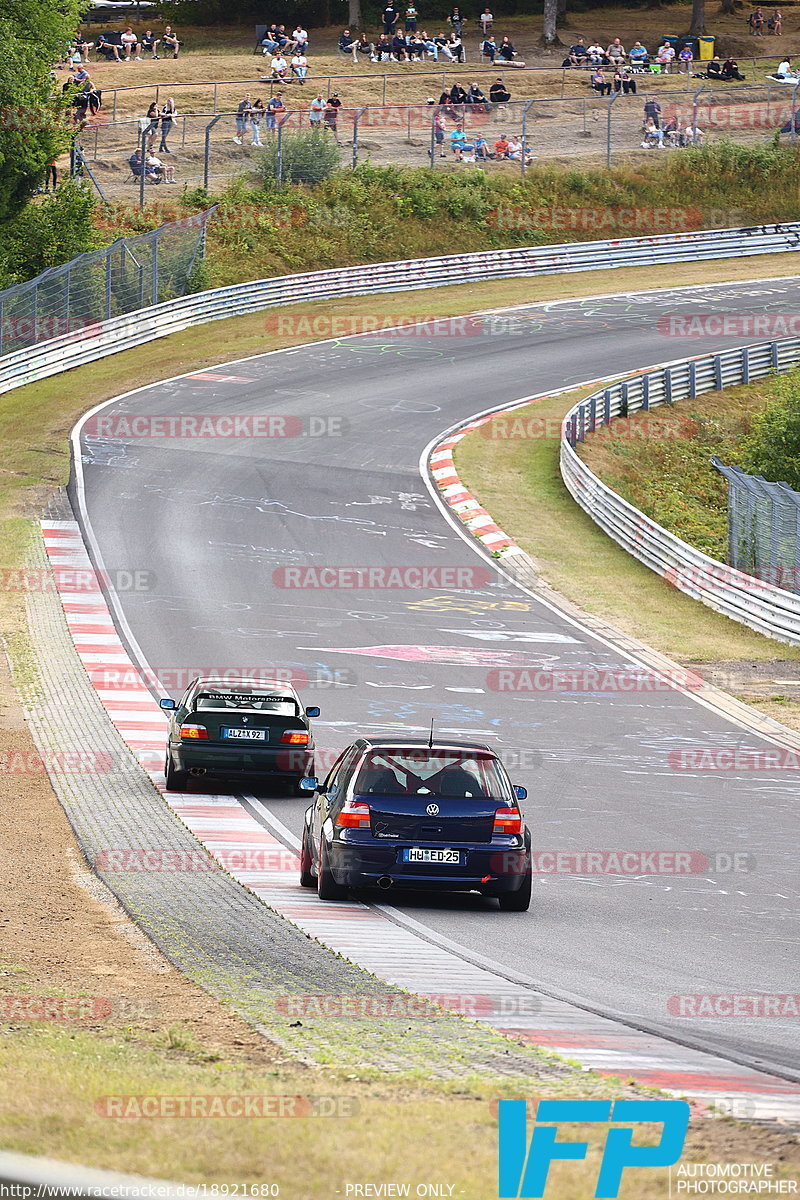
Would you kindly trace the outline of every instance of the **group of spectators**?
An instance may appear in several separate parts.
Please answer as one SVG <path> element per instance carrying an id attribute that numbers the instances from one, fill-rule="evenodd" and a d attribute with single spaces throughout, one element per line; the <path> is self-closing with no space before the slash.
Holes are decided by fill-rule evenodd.
<path id="1" fill-rule="evenodd" d="M 137 147 L 128 160 L 132 175 L 136 179 L 140 179 L 144 173 L 145 182 L 172 184 L 176 182 L 174 178 L 174 168 L 170 165 L 166 165 L 153 153 L 152 149 L 143 154 L 142 147 Z"/>
<path id="2" fill-rule="evenodd" d="M 670 146 L 682 147 L 702 144 L 704 133 L 695 123 L 681 127 L 677 116 L 672 116 L 662 125 L 662 108 L 654 96 L 645 101 L 643 116 L 643 139 L 641 146 L 646 149 L 655 148 L 664 149 Z"/>
<path id="3" fill-rule="evenodd" d="M 400 10 L 389 0 L 381 15 L 383 31 L 372 41 L 367 34 L 344 29 L 339 39 L 339 50 L 357 62 L 359 53 L 373 62 L 391 61 L 396 62 L 424 61 L 427 57 L 438 63 L 440 56 L 448 61 L 466 62 L 466 55 L 463 38 L 463 29 L 467 21 L 457 6 L 453 7 L 446 20 L 449 31 L 442 29 L 431 36 L 426 29 L 419 29 L 419 13 L 412 0 L 405 5 L 402 20 Z M 499 46 L 492 35 L 493 15 L 486 5 L 478 20 L 482 36 L 481 55 L 493 62 L 497 59 L 523 67 L 509 38 L 503 37 Z"/>
<path id="4" fill-rule="evenodd" d="M 780 36 L 782 35 L 782 14 L 777 8 L 769 18 L 765 19 L 762 7 L 758 6 L 751 13 L 748 18 L 748 26 L 751 34 L 757 36 L 763 35 L 765 24 L 768 33 Z"/>
<path id="5" fill-rule="evenodd" d="M 262 81 L 271 81 L 288 82 L 294 78 L 303 85 L 308 75 L 308 61 L 309 35 L 299 22 L 291 34 L 286 33 L 285 26 L 273 23 L 267 30 L 261 41 L 262 54 L 271 56 L 269 74 L 262 77 Z"/>
<path id="6" fill-rule="evenodd" d="M 661 73 L 670 73 L 675 62 L 679 70 L 692 74 L 694 52 L 690 43 L 685 43 L 678 52 L 669 41 L 663 41 L 655 55 L 651 55 L 642 42 L 637 39 L 628 51 L 619 37 L 615 38 L 605 47 L 596 41 L 587 46 L 582 36 L 570 49 L 562 64 L 566 67 L 600 68 L 605 67 L 618 68 L 627 67 L 634 73 L 648 72 L 655 63 Z"/>
<path id="7" fill-rule="evenodd" d="M 89 62 L 89 52 L 93 49 L 108 61 L 141 61 L 143 57 L 149 55 L 151 59 L 158 60 L 161 56 L 156 52 L 161 45 L 167 55 L 171 54 L 173 59 L 178 59 L 181 43 L 170 25 L 166 25 L 162 36 L 157 38 L 149 28 L 140 37 L 129 26 L 119 35 L 118 40 L 102 33 L 98 34 L 95 42 L 87 41 L 79 30 L 68 55 L 71 63 Z"/>

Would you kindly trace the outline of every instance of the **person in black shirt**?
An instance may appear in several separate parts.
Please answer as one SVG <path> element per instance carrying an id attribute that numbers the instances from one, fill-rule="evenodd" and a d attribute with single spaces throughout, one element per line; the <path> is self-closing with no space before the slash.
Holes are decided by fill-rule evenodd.
<path id="1" fill-rule="evenodd" d="M 455 83 L 450 90 L 450 103 L 453 105 L 462 105 L 467 103 L 467 94 L 461 86 Z"/>
<path id="2" fill-rule="evenodd" d="M 472 82 L 467 94 L 467 102 L 473 107 L 473 111 L 478 111 L 482 110 L 487 113 L 491 111 L 490 106 L 484 94 L 476 82 Z"/>
<path id="3" fill-rule="evenodd" d="M 499 77 L 491 86 L 489 96 L 491 102 L 495 104 L 509 102 L 511 95 Z"/>
<path id="4" fill-rule="evenodd" d="M 498 50 L 498 56 L 505 61 L 510 62 L 515 58 L 516 52 L 512 44 L 507 36 L 504 36 Z"/>
<path id="5" fill-rule="evenodd" d="M 391 45 L 392 55 L 399 61 L 408 61 L 408 56 L 405 38 L 398 31 L 393 37 Z"/>
<path id="6" fill-rule="evenodd" d="M 461 36 L 463 23 L 465 19 L 460 12 L 459 7 L 454 7 L 447 19 L 452 28 L 454 33 L 459 37 Z"/>
<path id="7" fill-rule="evenodd" d="M 390 1 L 385 9 L 382 16 L 384 27 L 384 32 L 387 36 L 393 34 L 397 23 L 399 14 Z"/>
<path id="8" fill-rule="evenodd" d="M 569 55 L 570 65 L 577 67 L 587 65 L 589 58 L 588 51 L 584 44 L 583 38 L 579 38 L 575 45 L 570 47 Z"/>

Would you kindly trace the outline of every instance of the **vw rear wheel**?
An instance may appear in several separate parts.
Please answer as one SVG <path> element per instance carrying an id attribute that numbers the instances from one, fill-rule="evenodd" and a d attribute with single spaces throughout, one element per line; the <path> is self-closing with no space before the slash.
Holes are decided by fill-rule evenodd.
<path id="1" fill-rule="evenodd" d="M 317 880 L 317 889 L 319 898 L 327 901 L 342 900 L 348 898 L 348 888 L 337 883 L 331 873 L 325 841 L 321 838 Z"/>

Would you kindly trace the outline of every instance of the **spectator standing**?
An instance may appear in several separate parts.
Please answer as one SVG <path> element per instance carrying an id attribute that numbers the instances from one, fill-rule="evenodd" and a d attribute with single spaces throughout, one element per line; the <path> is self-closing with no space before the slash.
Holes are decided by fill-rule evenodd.
<path id="1" fill-rule="evenodd" d="M 440 153 L 440 157 L 447 157 L 443 147 L 446 129 L 444 114 L 441 108 L 437 106 L 433 119 L 433 128 L 435 143 L 438 148 Z"/>
<path id="2" fill-rule="evenodd" d="M 265 129 L 269 132 L 274 132 L 277 128 L 278 120 L 284 116 L 287 110 L 283 101 L 283 93 L 279 91 L 267 102 L 265 113 Z"/>
<path id="3" fill-rule="evenodd" d="M 660 128 L 661 107 L 655 97 L 649 97 L 644 104 L 644 113 L 645 123 L 649 118 L 655 126 L 657 130 Z"/>
<path id="4" fill-rule="evenodd" d="M 166 25 L 161 40 L 166 50 L 173 52 L 173 59 L 177 59 L 179 55 L 180 42 L 172 29 L 171 25 Z"/>
<path id="5" fill-rule="evenodd" d="M 338 110 L 341 106 L 341 101 L 337 93 L 335 91 L 327 100 L 323 116 L 324 126 L 325 130 L 331 132 L 338 142 L 337 133 Z"/>
<path id="6" fill-rule="evenodd" d="M 383 12 L 382 17 L 384 29 L 384 34 L 389 37 L 393 36 L 399 15 L 391 0 L 390 0 Z"/>
<path id="7" fill-rule="evenodd" d="M 159 56 L 156 52 L 160 39 L 155 38 L 151 30 L 147 29 L 141 40 L 141 49 L 143 53 L 149 52 L 152 60 L 158 60 Z"/>
<path id="8" fill-rule="evenodd" d="M 144 132 L 148 138 L 148 149 L 152 151 L 154 146 L 155 140 L 159 125 L 159 108 L 157 102 L 153 101 L 148 108 L 146 116 L 147 123 Z"/>
<path id="9" fill-rule="evenodd" d="M 250 117 L 252 136 L 251 145 L 259 148 L 262 144 L 260 137 L 260 127 L 265 115 L 265 111 L 263 101 L 258 97 L 253 103 L 250 110 Z"/>
<path id="10" fill-rule="evenodd" d="M 462 15 L 458 7 L 454 7 L 447 19 L 454 33 L 460 38 L 462 31 L 463 24 L 465 19 Z"/>
<path id="11" fill-rule="evenodd" d="M 487 5 L 482 12 L 479 19 L 484 37 L 492 30 L 493 24 L 493 15 Z"/>
<path id="12" fill-rule="evenodd" d="M 173 98 L 169 97 L 161 109 L 161 133 L 159 149 L 159 153 L 172 153 L 167 146 L 167 140 L 177 115 L 177 109 Z"/>
<path id="13" fill-rule="evenodd" d="M 417 29 L 417 23 L 419 14 L 417 9 L 413 2 L 409 2 L 406 6 L 405 11 L 404 25 L 406 33 L 416 33 Z"/>
<path id="14" fill-rule="evenodd" d="M 323 114 L 326 108 L 326 103 L 320 92 L 311 102 L 309 116 L 311 128 L 317 130 L 321 128 Z"/>
<path id="15" fill-rule="evenodd" d="M 237 145 L 242 145 L 248 128 L 252 103 L 250 94 L 248 92 L 241 101 L 238 106 L 235 120 L 236 130 L 233 140 Z"/>

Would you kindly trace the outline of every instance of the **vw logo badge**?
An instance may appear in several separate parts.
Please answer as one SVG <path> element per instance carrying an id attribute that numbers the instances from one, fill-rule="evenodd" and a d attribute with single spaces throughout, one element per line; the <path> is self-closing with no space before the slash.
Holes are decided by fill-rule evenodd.
<path id="1" fill-rule="evenodd" d="M 439 814 L 439 807 L 436 803 L 432 803 L 427 805 L 426 811 L 428 816 L 435 816 Z"/>

